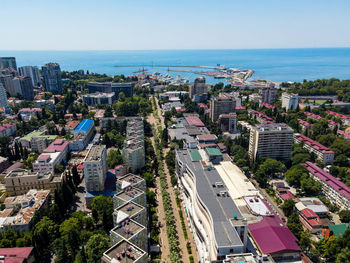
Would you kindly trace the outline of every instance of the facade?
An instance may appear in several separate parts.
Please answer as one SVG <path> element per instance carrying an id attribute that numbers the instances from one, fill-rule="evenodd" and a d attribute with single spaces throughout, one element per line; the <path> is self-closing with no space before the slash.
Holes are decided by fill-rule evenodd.
<path id="1" fill-rule="evenodd" d="M 304 210 L 299 211 L 299 218 L 301 222 L 304 226 L 307 229 L 312 233 L 316 233 L 321 231 L 322 227 L 322 223 L 321 220 L 317 214 L 312 210 L 308 208 L 302 209 Z"/>
<path id="2" fill-rule="evenodd" d="M 293 142 L 293 129 L 285 124 L 280 123 L 280 124 L 273 123 L 271 124 L 262 124 L 253 126 L 250 131 L 249 150 L 249 154 L 250 160 L 255 160 L 259 156 L 277 159 L 290 159 L 291 155 L 292 148 Z"/>
<path id="3" fill-rule="evenodd" d="M 307 169 L 310 175 L 317 181 L 321 182 L 322 186 L 322 191 L 325 195 L 329 201 L 330 201 L 334 204 L 343 209 L 350 209 L 350 187 L 346 185 L 339 180 L 320 168 L 314 163 L 308 162 L 303 164 Z"/>
<path id="4" fill-rule="evenodd" d="M 190 98 L 194 100 L 196 102 L 205 102 L 207 99 L 208 90 L 208 86 L 204 77 L 198 77 L 193 81 L 195 82 L 191 84 L 189 88 L 189 94 Z"/>
<path id="5" fill-rule="evenodd" d="M 55 176 L 51 173 L 41 174 L 33 172 L 23 169 L 14 169 L 9 173 L 5 176 L 4 180 L 7 194 L 10 196 L 19 195 L 25 194 L 28 190 L 35 189 L 40 189 L 49 190 L 53 193 L 60 186 L 63 179 L 62 176 Z"/>
<path id="6" fill-rule="evenodd" d="M 4 124 L 1 126 L 0 127 L 0 136 L 14 136 L 16 135 L 17 127 L 15 123 L 9 123 L 11 122 Z"/>
<path id="7" fill-rule="evenodd" d="M 231 97 L 215 97 L 217 98 L 212 98 L 210 101 L 210 117 L 213 122 L 216 122 L 219 117 L 221 114 L 225 114 L 234 113 L 236 108 L 236 101 Z"/>
<path id="8" fill-rule="evenodd" d="M 11 69 L 17 70 L 16 58 L 14 57 L 0 57 L 0 69 L 13 68 Z"/>
<path id="9" fill-rule="evenodd" d="M 133 95 L 134 89 L 134 85 L 131 83 L 122 83 L 102 82 L 90 82 L 89 81 L 88 86 L 89 93 L 94 93 L 98 92 L 105 93 L 110 93 L 114 92 L 115 96 L 115 98 L 119 99 L 119 95 L 122 91 L 124 93 L 126 97 L 132 97 Z"/>
<path id="10" fill-rule="evenodd" d="M 48 100 L 40 99 L 39 100 L 35 100 L 34 103 L 34 107 L 37 108 L 46 108 L 52 111 L 54 110 L 55 101 L 52 99 Z"/>
<path id="11" fill-rule="evenodd" d="M 95 128 L 94 123 L 94 121 L 90 119 L 86 119 L 82 121 L 81 121 L 79 125 L 74 129 L 73 133 L 74 137 L 72 141 L 70 143 L 70 149 L 73 151 L 80 151 L 85 149 L 92 137 L 94 133 Z"/>
<path id="12" fill-rule="evenodd" d="M 307 149 L 310 152 L 312 152 L 316 154 L 317 158 L 318 159 L 324 163 L 328 165 L 328 164 L 332 164 L 334 159 L 335 155 L 334 151 L 333 151 L 319 143 L 301 134 L 296 133 L 298 134 L 294 134 L 294 142 L 299 144 L 303 142 L 303 148 Z"/>
<path id="13" fill-rule="evenodd" d="M 272 87 L 264 87 L 259 90 L 259 94 L 261 95 L 261 101 L 269 104 L 273 104 L 277 99 L 277 89 Z"/>
<path id="14" fill-rule="evenodd" d="M 341 119 L 343 125 L 349 126 L 350 124 L 350 117 L 346 115 L 341 114 L 336 112 L 330 111 L 326 111 L 327 114 L 337 117 Z"/>
<path id="15" fill-rule="evenodd" d="M 299 99 L 298 94 L 293 94 L 285 92 L 282 95 L 282 108 L 284 108 L 288 111 L 289 110 L 293 110 L 297 109 L 299 101 Z"/>
<path id="16" fill-rule="evenodd" d="M 310 123 L 306 121 L 299 118 L 297 119 L 299 124 L 302 128 L 303 131 L 308 130 L 310 130 L 311 129 L 313 125 Z"/>
<path id="17" fill-rule="evenodd" d="M 42 113 L 42 109 L 40 108 L 23 108 L 19 110 L 19 114 L 20 114 L 23 120 L 29 120 L 34 117 L 37 118 L 38 114 L 37 116 L 38 113 Z"/>
<path id="18" fill-rule="evenodd" d="M 34 94 L 32 80 L 29 76 L 20 76 L 19 79 L 21 91 L 21 93 L 20 93 L 25 100 L 33 100 L 34 98 Z"/>
<path id="19" fill-rule="evenodd" d="M 32 83 L 33 87 L 37 87 L 40 85 L 41 81 L 39 70 L 40 69 L 36 66 L 24 66 L 18 68 L 20 77 L 21 76 L 27 76 L 31 78 Z"/>
<path id="20" fill-rule="evenodd" d="M 22 137 L 19 141 L 23 147 L 30 149 L 32 151 L 39 153 L 43 152 L 44 150 L 51 142 L 55 140 L 57 136 L 55 135 L 45 135 L 45 133 L 40 131 L 34 131 Z"/>
<path id="21" fill-rule="evenodd" d="M 128 121 L 127 126 L 127 134 L 123 149 L 123 159 L 125 164 L 130 168 L 133 173 L 139 169 L 143 168 L 145 165 L 145 160 L 144 137 L 144 131 L 143 122 L 142 118 L 138 117 L 132 119 Z"/>
<path id="22" fill-rule="evenodd" d="M 99 104 L 103 104 L 112 105 L 114 102 L 116 98 L 115 97 L 115 92 L 107 93 L 96 92 L 91 94 L 83 95 L 82 98 L 84 102 L 91 106 L 94 106 Z"/>
<path id="23" fill-rule="evenodd" d="M 0 82 L 6 90 L 11 96 L 15 95 L 13 80 L 13 76 L 9 74 L 5 75 L 4 74 L 0 74 Z"/>
<path id="24" fill-rule="evenodd" d="M 220 128 L 222 132 L 236 133 L 237 131 L 237 115 L 234 113 L 231 113 L 227 114 L 220 114 L 218 119 L 218 123 Z"/>
<path id="25" fill-rule="evenodd" d="M 107 170 L 107 160 L 106 145 L 93 145 L 90 149 L 86 157 L 85 157 L 83 165 L 84 169 L 84 173 L 86 188 L 87 192 L 103 191 L 106 178 Z"/>
<path id="26" fill-rule="evenodd" d="M 10 112 L 10 109 L 8 105 L 7 96 L 6 91 L 3 85 L 0 82 L 0 105 L 1 109 L 3 107 L 7 113 Z"/>
<path id="27" fill-rule="evenodd" d="M 61 70 L 59 64 L 55 63 L 49 63 L 42 66 L 42 70 L 43 82 L 45 89 L 45 91 L 52 92 L 62 92 L 62 87 Z"/>

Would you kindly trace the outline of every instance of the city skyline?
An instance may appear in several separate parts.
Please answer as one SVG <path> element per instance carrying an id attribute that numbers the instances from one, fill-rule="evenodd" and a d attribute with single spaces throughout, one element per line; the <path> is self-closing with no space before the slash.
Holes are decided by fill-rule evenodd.
<path id="1" fill-rule="evenodd" d="M 72 3 L 65 0 L 60 2 L 39 0 L 31 3 L 22 0 L 15 3 L 10 2 L 2 3 L 2 15 L 0 21 L 3 25 L 11 21 L 11 27 L 5 27 L 2 32 L 5 37 L 0 45 L 0 50 L 127 50 L 190 49 L 253 49 L 288 48 L 350 47 L 350 41 L 348 24 L 350 19 L 347 15 L 350 5 L 347 1 L 338 0 L 330 5 L 328 1 L 284 1 L 282 6 L 277 0 L 240 2 L 223 0 L 220 4 L 210 1 L 189 1 L 163 2 L 155 0 L 145 2 L 139 0 L 122 2 L 118 1 L 101 1 L 97 4 L 93 1 L 76 1 Z"/>

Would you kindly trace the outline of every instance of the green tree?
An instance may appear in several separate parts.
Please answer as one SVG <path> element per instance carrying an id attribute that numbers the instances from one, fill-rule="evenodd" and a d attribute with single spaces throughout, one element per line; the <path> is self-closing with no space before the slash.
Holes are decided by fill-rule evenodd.
<path id="1" fill-rule="evenodd" d="M 342 223 L 349 223 L 350 221 L 350 210 L 341 210 L 339 213 L 340 221 L 341 219 Z"/>
<path id="2" fill-rule="evenodd" d="M 92 236 L 91 236 L 86 245 L 87 261 L 89 263 L 93 263 L 100 262 L 102 256 L 104 251 L 108 249 L 110 245 L 108 237 L 105 236 L 100 234 L 96 234 Z"/>
<path id="3" fill-rule="evenodd" d="M 34 226 L 33 233 L 33 243 L 40 258 L 46 255 L 49 251 L 49 247 L 50 247 L 52 243 L 58 235 L 58 227 L 55 223 L 55 222 L 45 216 Z"/>
<path id="4" fill-rule="evenodd" d="M 340 253 L 337 255 L 336 259 L 336 263 L 341 263 L 350 262 L 350 249 L 348 247 L 344 247 L 346 248 L 341 249 Z"/>
<path id="5" fill-rule="evenodd" d="M 292 199 L 288 199 L 286 200 L 285 200 L 281 207 L 282 210 L 285 215 L 285 216 L 289 217 L 294 212 L 295 204 L 294 200 Z"/>
<path id="6" fill-rule="evenodd" d="M 97 217 L 98 222 L 103 223 L 103 226 L 107 232 L 108 231 L 113 227 L 113 215 L 112 217 L 113 211 L 113 203 L 111 198 L 101 195 L 94 197 L 92 204 L 92 213 L 98 216 Z"/>
<path id="7" fill-rule="evenodd" d="M 286 172 L 286 176 L 285 177 L 288 182 L 292 185 L 298 187 L 300 187 L 300 183 L 301 179 L 307 177 L 308 175 L 307 169 L 304 166 L 300 165 L 296 165 L 292 167 Z"/>
<path id="8" fill-rule="evenodd" d="M 107 161 L 108 166 L 110 169 L 114 169 L 115 166 L 123 163 L 123 159 L 121 154 L 120 154 L 119 150 L 110 150 L 108 154 Z"/>

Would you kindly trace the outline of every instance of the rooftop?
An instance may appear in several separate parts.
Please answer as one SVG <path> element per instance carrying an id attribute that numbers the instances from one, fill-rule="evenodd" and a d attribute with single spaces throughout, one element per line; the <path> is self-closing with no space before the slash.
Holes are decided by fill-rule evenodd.
<path id="1" fill-rule="evenodd" d="M 128 174 L 122 177 L 117 180 L 117 183 L 123 186 L 123 183 L 126 182 L 129 184 L 127 185 L 131 185 L 131 186 L 140 182 L 144 180 L 144 179 L 137 175 L 135 175 L 131 173 Z"/>
<path id="2" fill-rule="evenodd" d="M 92 125 L 93 125 L 94 121 L 90 119 L 86 119 L 82 121 L 74 131 L 74 132 L 78 132 L 82 131 L 84 132 L 88 132 L 88 131 Z"/>
<path id="3" fill-rule="evenodd" d="M 95 161 L 100 161 L 102 156 L 103 151 L 107 148 L 106 147 L 105 145 L 93 145 L 90 149 L 86 157 L 85 158 L 84 162 Z"/>
<path id="4" fill-rule="evenodd" d="M 129 186 L 128 188 L 124 189 L 125 190 L 121 192 L 116 196 L 126 201 L 130 201 L 134 199 L 136 197 L 143 193 L 144 192 L 136 188 Z"/>
<path id="5" fill-rule="evenodd" d="M 217 136 L 214 134 L 205 134 L 201 135 L 197 135 L 197 140 L 217 140 Z"/>
<path id="6" fill-rule="evenodd" d="M 205 126 L 203 122 L 199 119 L 199 117 L 193 115 L 191 116 L 187 116 L 185 117 L 187 122 L 188 122 L 188 125 L 191 126 L 203 127 Z"/>
<path id="7" fill-rule="evenodd" d="M 294 137 L 298 140 L 303 142 L 308 145 L 314 149 L 323 153 L 334 153 L 333 151 L 321 144 L 309 138 L 302 134 L 295 134 Z"/>
<path id="8" fill-rule="evenodd" d="M 44 151 L 45 152 L 60 152 L 64 151 L 68 146 L 69 148 L 69 142 L 64 140 L 65 139 L 57 139 L 51 143 Z"/>
<path id="9" fill-rule="evenodd" d="M 209 155 L 212 156 L 221 156 L 222 154 L 220 150 L 216 148 L 208 148 L 206 149 Z"/>
<path id="10" fill-rule="evenodd" d="M 129 219 L 126 219 L 123 221 L 111 230 L 111 232 L 117 233 L 119 235 L 128 240 L 130 238 L 144 228 L 143 226 L 134 221 Z"/>
<path id="11" fill-rule="evenodd" d="M 338 238 L 342 236 L 345 232 L 346 230 L 350 229 L 350 225 L 348 224 L 338 224 L 336 225 L 330 225 L 328 226 L 329 230 L 333 232 L 334 235 Z"/>
<path id="12" fill-rule="evenodd" d="M 120 262 L 127 263 L 131 263 L 136 261 L 146 254 L 145 253 L 145 252 L 134 245 L 127 241 L 123 240 L 113 246 L 103 253 L 102 260 L 109 263 L 115 263 Z"/>
<path id="13" fill-rule="evenodd" d="M 117 208 L 117 211 L 113 212 L 117 215 L 117 223 L 118 222 L 121 220 L 118 220 L 119 219 L 126 217 L 132 218 L 133 216 L 137 214 L 145 208 L 133 202 L 129 202 Z"/>
<path id="14" fill-rule="evenodd" d="M 284 131 L 288 132 L 293 133 L 293 129 L 291 128 L 287 125 L 283 123 L 272 123 L 268 124 L 259 124 L 252 127 L 253 130 L 256 130 L 264 132 L 266 131 L 273 132 L 277 132 Z"/>
<path id="15" fill-rule="evenodd" d="M 5 262 L 17 263 L 25 262 L 25 259 L 28 259 L 33 250 L 33 247 L 22 247 L 18 248 L 0 248 L 0 255 L 5 257 L 4 263 Z"/>

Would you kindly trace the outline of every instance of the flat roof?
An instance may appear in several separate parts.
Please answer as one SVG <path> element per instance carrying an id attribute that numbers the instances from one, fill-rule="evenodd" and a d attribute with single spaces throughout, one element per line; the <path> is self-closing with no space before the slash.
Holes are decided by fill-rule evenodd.
<path id="1" fill-rule="evenodd" d="M 106 150 L 106 146 L 104 145 L 93 145 L 88 152 L 87 156 L 85 158 L 84 162 L 95 161 L 100 161 L 101 159 L 102 153 L 105 148 Z"/>
<path id="2" fill-rule="evenodd" d="M 134 221 L 129 219 L 126 219 L 111 230 L 113 232 L 119 235 L 128 240 L 130 238 L 136 234 L 144 228 L 146 228 Z"/>
<path id="3" fill-rule="evenodd" d="M 239 246 L 244 246 L 233 224 L 240 225 L 245 225 L 242 221 L 243 217 L 240 211 L 232 199 L 229 195 L 222 196 L 221 192 L 227 192 L 228 190 L 224 184 L 220 187 L 212 187 L 218 182 L 222 182 L 222 179 L 216 169 L 208 169 L 203 166 L 202 162 L 192 161 L 187 150 L 182 149 L 182 150 L 179 149 L 175 152 L 178 158 L 187 168 L 195 178 L 195 181 L 198 197 L 209 213 L 213 222 L 213 231 L 215 236 L 215 240 L 218 247 Z M 232 221 L 235 216 L 237 220 Z"/>
<path id="4" fill-rule="evenodd" d="M 126 189 L 118 194 L 117 193 L 117 197 L 121 198 L 126 201 L 130 201 L 134 199 L 136 197 L 143 193 L 144 192 L 138 189 L 133 187 L 130 187 Z"/>
<path id="5" fill-rule="evenodd" d="M 117 178 L 117 183 L 120 183 L 122 186 L 123 181 L 130 183 L 130 185 L 133 185 L 138 183 L 144 180 L 144 179 L 137 175 L 130 173 L 128 173 L 128 174 L 118 179 Z"/>
<path id="6" fill-rule="evenodd" d="M 90 128 L 93 125 L 94 121 L 90 119 L 86 119 L 82 121 L 74 131 L 75 132 L 82 131 L 87 132 Z"/>
<path id="7" fill-rule="evenodd" d="M 189 151 L 191 152 L 190 153 L 192 161 L 201 161 L 202 159 L 202 158 L 198 150 L 197 149 L 193 149 Z"/>
<path id="8" fill-rule="evenodd" d="M 124 213 L 126 215 L 131 218 L 133 216 L 138 213 L 144 209 L 145 208 L 135 203 L 131 202 L 130 202 L 121 206 L 116 209 L 117 211 L 113 212 L 118 214 L 120 212 Z"/>
<path id="9" fill-rule="evenodd" d="M 206 148 L 207 151 L 209 155 L 214 156 L 221 156 L 222 154 L 220 150 L 216 148 Z"/>
<path id="10" fill-rule="evenodd" d="M 205 126 L 203 122 L 199 119 L 199 117 L 192 115 L 190 116 L 186 116 L 185 118 L 188 123 L 189 126 L 191 126 L 204 127 Z"/>
<path id="11" fill-rule="evenodd" d="M 106 262 L 113 263 L 119 262 L 130 263 L 134 262 L 141 258 L 141 257 L 145 255 L 145 252 L 131 243 L 131 242 L 124 240 L 123 240 L 113 246 L 103 253 L 102 259 Z"/>

